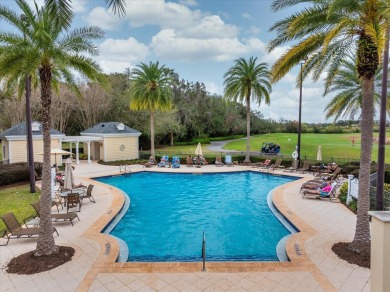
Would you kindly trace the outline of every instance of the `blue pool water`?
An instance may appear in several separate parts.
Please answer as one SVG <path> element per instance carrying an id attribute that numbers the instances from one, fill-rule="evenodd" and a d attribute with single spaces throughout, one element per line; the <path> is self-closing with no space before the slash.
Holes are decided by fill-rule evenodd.
<path id="1" fill-rule="evenodd" d="M 142 172 L 134 174 L 112 177 L 104 177 L 97 180 L 117 187 L 129 195 L 131 202 L 129 208 L 124 216 L 111 232 L 114 236 L 118 237 L 127 243 L 129 251 L 128 261 L 201 261 L 202 233 L 206 234 L 206 252 L 208 261 L 240 260 L 277 261 L 276 250 L 276 245 L 282 238 L 290 233 L 271 212 L 267 204 L 267 196 L 270 190 L 296 178 L 269 175 L 260 173 L 246 172 L 207 174 L 191 174 Z"/>

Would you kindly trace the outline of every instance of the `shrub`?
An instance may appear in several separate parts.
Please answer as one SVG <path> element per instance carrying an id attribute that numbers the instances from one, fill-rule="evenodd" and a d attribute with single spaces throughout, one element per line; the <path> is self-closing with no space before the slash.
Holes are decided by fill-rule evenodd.
<path id="1" fill-rule="evenodd" d="M 16 163 L 10 164 L 0 165 L 0 186 L 2 186 L 16 183 L 20 182 L 29 181 L 30 177 L 29 169 L 28 164 L 24 162 L 25 163 Z M 34 167 L 35 171 L 39 177 L 42 175 L 42 163 L 34 163 Z"/>
<path id="2" fill-rule="evenodd" d="M 349 209 L 356 213 L 357 209 L 357 200 L 353 199 L 352 200 L 350 203 L 348 207 L 349 207 Z"/>
<path id="3" fill-rule="evenodd" d="M 348 182 L 344 182 L 346 183 L 343 183 L 339 190 L 340 195 L 347 195 L 348 191 Z"/>

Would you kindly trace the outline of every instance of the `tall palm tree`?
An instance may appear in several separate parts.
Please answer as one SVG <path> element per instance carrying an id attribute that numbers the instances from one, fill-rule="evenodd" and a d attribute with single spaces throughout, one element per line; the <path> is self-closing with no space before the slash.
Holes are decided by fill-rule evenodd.
<path id="1" fill-rule="evenodd" d="M 303 74 L 305 78 L 309 73 L 313 73 L 314 79 L 318 80 L 322 72 L 326 72 L 325 86 L 329 86 L 334 80 L 343 60 L 352 54 L 356 56 L 356 67 L 361 83 L 362 100 L 361 104 L 362 108 L 361 145 L 357 220 L 354 239 L 348 248 L 360 253 L 370 242 L 369 217 L 367 213 L 369 209 L 369 179 L 372 149 L 373 127 L 374 77 L 379 65 L 384 47 L 386 30 L 389 25 L 389 5 L 387 0 L 327 0 L 323 1 L 311 0 L 275 0 L 272 5 L 274 11 L 297 5 L 303 5 L 296 7 L 298 11 L 271 26 L 270 31 L 276 32 L 277 36 L 269 44 L 270 51 L 281 45 L 295 41 L 299 42 L 289 49 L 277 60 L 272 69 L 272 81 L 276 82 L 280 79 L 303 59 L 309 57 L 303 68 Z"/>
<path id="2" fill-rule="evenodd" d="M 167 111 L 171 110 L 172 106 L 173 93 L 172 88 L 173 81 L 172 76 L 172 72 L 164 66 L 160 66 L 158 61 L 155 63 L 150 62 L 149 64 L 142 63 L 132 70 L 130 84 L 130 108 L 134 110 L 147 110 L 150 115 L 150 125 L 151 147 L 151 156 L 155 159 L 154 132 L 154 116 L 156 111 Z"/>
<path id="3" fill-rule="evenodd" d="M 266 104 L 270 104 L 270 93 L 272 90 L 270 82 L 270 76 L 267 63 L 256 64 L 257 58 L 251 57 L 248 61 L 243 58 L 237 59 L 234 62 L 234 66 L 229 69 L 224 75 L 224 97 L 229 100 L 246 104 L 247 122 L 247 133 L 245 162 L 250 162 L 250 119 L 251 111 L 250 107 L 251 99 L 255 101 L 259 104 L 264 100 Z"/>
<path id="4" fill-rule="evenodd" d="M 339 70 L 336 74 L 333 83 L 326 87 L 324 92 L 324 96 L 331 93 L 338 92 L 327 105 L 325 109 L 327 119 L 333 117 L 335 121 L 341 117 L 344 118 L 354 119 L 355 115 L 360 112 L 362 99 L 361 82 L 356 67 L 356 59 L 351 58 L 343 60 Z M 380 106 L 381 96 L 382 72 L 382 66 L 379 66 L 375 74 L 374 99 L 374 114 Z M 387 108 L 389 113 L 390 107 L 390 95 L 388 95 L 388 99 Z"/>
<path id="5" fill-rule="evenodd" d="M 6 82 L 5 88 L 11 88 L 18 87 L 23 90 L 25 76 L 29 75 L 40 84 L 41 93 L 43 142 L 43 159 L 42 182 L 40 205 L 41 215 L 40 225 L 42 229 L 39 236 L 35 253 L 36 256 L 45 255 L 56 253 L 58 249 L 55 244 L 52 232 L 52 224 L 50 215 L 51 203 L 51 171 L 50 158 L 51 140 L 50 135 L 52 90 L 53 86 L 57 88 L 60 81 L 68 84 L 76 93 L 80 95 L 72 72 L 77 72 L 93 81 L 102 83 L 105 79 L 99 66 L 84 53 L 95 55 L 99 54 L 92 40 L 103 37 L 103 31 L 96 27 L 83 28 L 64 33 L 68 23 L 72 21 L 73 14 L 69 15 L 66 21 L 58 20 L 57 14 L 50 11 L 47 5 L 40 8 L 36 5 L 34 13 L 25 0 L 15 0 L 25 17 L 25 21 L 21 20 L 18 14 L 4 6 L 0 6 L 0 17 L 14 27 L 15 32 L 0 32 L 0 79 Z"/>

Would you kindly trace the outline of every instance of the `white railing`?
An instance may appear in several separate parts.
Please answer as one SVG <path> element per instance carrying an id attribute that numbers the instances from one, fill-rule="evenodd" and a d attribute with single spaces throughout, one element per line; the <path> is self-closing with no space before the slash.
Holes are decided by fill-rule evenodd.
<path id="1" fill-rule="evenodd" d="M 119 172 L 122 173 L 131 173 L 131 170 L 129 166 L 125 164 L 126 165 L 119 165 Z"/>
<path id="2" fill-rule="evenodd" d="M 353 178 L 355 177 L 352 175 L 348 175 L 348 191 L 346 203 L 349 205 L 352 199 L 353 198 L 357 200 L 358 198 L 358 189 L 359 183 L 357 178 Z M 370 175 L 370 183 L 375 180 L 377 179 L 377 173 L 374 173 Z"/>
<path id="3" fill-rule="evenodd" d="M 358 198 L 358 180 L 356 177 L 355 179 L 353 175 L 348 175 L 348 191 L 346 203 L 349 205 L 353 198 L 357 200 Z"/>

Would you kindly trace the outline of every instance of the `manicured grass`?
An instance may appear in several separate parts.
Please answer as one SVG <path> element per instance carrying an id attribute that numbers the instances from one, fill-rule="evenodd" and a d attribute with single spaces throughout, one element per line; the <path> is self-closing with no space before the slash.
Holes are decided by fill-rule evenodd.
<path id="1" fill-rule="evenodd" d="M 309 133 L 301 135 L 301 156 L 304 157 L 305 155 L 312 159 L 316 159 L 318 146 L 322 146 L 322 151 L 323 159 L 334 160 L 332 159 L 342 158 L 358 160 L 360 159 L 361 139 L 360 133 L 346 134 L 315 134 Z M 291 152 L 295 151 L 295 147 L 297 143 L 297 134 L 289 133 L 276 133 L 274 134 L 268 134 L 252 136 L 250 140 L 250 147 L 251 151 L 260 151 L 263 142 L 271 142 L 281 145 L 281 154 L 285 154 L 291 157 Z M 246 139 L 241 139 L 230 142 L 224 146 L 225 149 L 241 151 L 245 151 L 246 147 Z M 377 162 L 378 150 L 378 144 L 374 142 L 373 147 L 372 160 Z M 385 159 L 386 163 L 390 163 L 390 152 L 386 150 L 386 155 Z M 355 136 L 355 146 L 352 146 L 351 138 Z M 378 133 L 374 133 L 374 137 L 378 137 Z"/>
<path id="2" fill-rule="evenodd" d="M 39 200 L 40 191 L 38 189 L 36 193 L 29 193 L 29 184 L 23 184 L 25 185 L 14 186 L 0 189 L 0 215 L 12 212 L 21 224 L 24 224 L 23 219 L 35 214 L 33 207 L 29 204 Z M 6 228 L 2 220 L 0 220 L 0 231 Z"/>
<path id="3" fill-rule="evenodd" d="M 155 153 L 160 153 L 172 156 L 173 155 L 189 155 L 187 154 L 195 155 L 195 151 L 197 147 L 197 145 L 186 145 L 184 146 L 168 146 L 163 148 L 159 148 L 155 149 Z M 212 153 L 214 153 L 213 152 L 206 149 L 210 144 L 202 144 L 202 150 L 203 154 Z"/>

